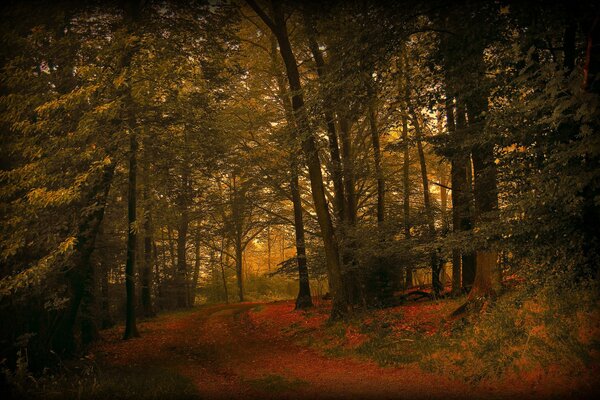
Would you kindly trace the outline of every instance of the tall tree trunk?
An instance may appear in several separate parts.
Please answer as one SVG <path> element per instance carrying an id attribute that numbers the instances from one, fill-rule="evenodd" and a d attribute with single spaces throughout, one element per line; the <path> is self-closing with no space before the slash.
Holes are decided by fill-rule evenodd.
<path id="1" fill-rule="evenodd" d="M 149 180 L 149 160 L 146 153 L 143 173 L 144 181 L 143 195 L 144 211 L 144 260 L 141 276 L 141 300 L 144 317 L 151 317 L 155 315 L 152 302 L 153 266 L 152 247 L 153 239 L 150 191 Z M 147 148 L 143 149 L 147 152 Z"/>
<path id="2" fill-rule="evenodd" d="M 381 164 L 381 159 L 380 140 L 377 125 L 377 121 L 374 103 L 375 101 L 374 94 L 371 94 L 372 99 L 370 99 L 368 109 L 369 123 L 372 143 L 374 163 L 377 180 L 377 220 L 379 225 L 383 224 L 385 217 L 385 181 Z"/>
<path id="3" fill-rule="evenodd" d="M 242 240 L 240 231 L 236 231 L 235 242 L 235 252 L 236 274 L 238 290 L 238 296 L 239 302 L 243 302 L 244 300 L 243 270 L 243 251 Z"/>
<path id="4" fill-rule="evenodd" d="M 299 278 L 299 291 L 296 300 L 296 309 L 306 309 L 313 306 L 310 288 L 310 284 L 306 256 L 303 211 L 301 199 L 299 180 L 299 165 L 296 154 L 291 155 L 290 169 L 291 175 L 290 186 L 294 212 L 294 224 L 296 244 L 296 255 Z M 291 101 L 285 90 L 285 83 L 278 59 L 276 47 L 276 38 L 272 35 L 271 50 L 271 54 L 274 72 L 277 78 L 278 90 L 278 94 L 283 105 L 285 112 L 286 122 L 290 128 L 292 143 L 298 142 L 297 132 L 293 129 L 294 124 L 293 111 Z M 270 241 L 268 236 L 269 254 L 269 265 L 270 263 Z"/>
<path id="5" fill-rule="evenodd" d="M 471 230 L 473 226 L 472 215 L 472 197 L 470 180 L 471 172 L 470 166 L 471 162 L 468 153 L 462 149 L 457 149 L 453 157 L 452 185 L 453 189 L 453 212 L 455 208 L 458 215 L 458 224 L 457 226 L 459 231 L 467 231 Z M 476 255 L 472 252 L 463 252 L 462 257 L 462 285 L 463 289 L 470 291 L 474 283 L 476 270 Z M 456 143 L 464 142 L 467 128 L 466 122 L 465 108 L 461 98 L 456 98 Z"/>
<path id="6" fill-rule="evenodd" d="M 459 207 L 460 197 L 456 189 L 455 185 L 459 184 L 459 177 L 458 175 L 459 167 L 456 156 L 451 156 L 451 181 L 452 189 L 451 193 L 452 205 L 452 220 L 453 230 L 457 233 L 460 229 L 461 213 L 461 207 Z M 459 294 L 461 290 L 461 271 L 462 267 L 460 250 L 456 248 L 452 248 L 452 294 L 455 296 Z M 445 103 L 447 129 L 450 135 L 455 136 L 456 134 L 456 129 L 454 115 L 453 97 L 452 99 L 447 93 Z"/>
<path id="7" fill-rule="evenodd" d="M 130 127 L 130 141 L 128 191 L 128 230 L 127 255 L 125 272 L 126 286 L 126 321 L 123 339 L 128 339 L 139 336 L 136 324 L 135 305 L 136 307 L 135 294 L 135 265 L 136 261 L 137 223 L 136 209 L 137 205 L 136 199 L 137 195 L 137 137 L 135 127 Z"/>
<path id="8" fill-rule="evenodd" d="M 477 64 L 476 71 L 479 77 L 477 87 L 470 91 L 467 102 L 470 130 L 476 132 L 479 136 L 477 143 L 474 147 L 472 153 L 474 180 L 474 188 L 475 210 L 478 224 L 494 221 L 498 218 L 495 212 L 498 208 L 498 199 L 497 176 L 494 151 L 494 144 L 488 140 L 482 138 L 485 134 L 483 130 L 488 107 L 488 94 L 485 88 L 485 69 L 483 57 L 483 51 L 477 53 Z M 485 248 L 478 251 L 477 258 L 475 279 L 469 298 L 495 294 L 500 285 L 500 275 L 497 261 L 498 255 L 496 251 Z"/>
<path id="9" fill-rule="evenodd" d="M 186 204 L 180 204 L 180 217 L 177 240 L 177 266 L 176 279 L 177 289 L 176 287 L 177 306 L 183 308 L 188 307 L 188 297 L 187 282 L 188 278 L 186 250 L 187 244 L 187 237 L 189 225 L 189 212 Z"/>
<path id="10" fill-rule="evenodd" d="M 415 112 L 411 107 L 410 111 L 413 119 L 413 124 L 415 128 L 416 141 L 419 157 L 423 188 L 424 203 L 430 239 L 435 240 L 435 224 L 433 212 L 431 204 L 429 188 L 429 182 L 427 174 L 427 166 L 422 141 L 422 134 L 421 127 Z M 439 295 L 443 289 L 440 279 L 440 268 L 441 268 L 437 251 L 433 251 L 430 255 L 432 275 L 432 287 L 435 295 Z"/>
<path id="11" fill-rule="evenodd" d="M 200 247 L 200 226 L 197 226 L 195 230 L 194 244 L 195 256 L 194 261 L 194 265 L 192 279 L 190 290 L 190 298 L 188 302 L 191 307 L 194 307 L 197 294 L 198 281 L 200 272 L 200 260 L 201 256 Z"/>
<path id="12" fill-rule="evenodd" d="M 229 304 L 229 300 L 227 284 L 226 276 L 224 266 L 223 256 L 224 254 L 224 244 L 225 238 L 223 237 L 221 242 L 220 257 L 220 269 L 223 286 L 224 291 L 224 295 L 226 304 Z"/>
<path id="13" fill-rule="evenodd" d="M 411 229 L 410 216 L 410 183 L 409 176 L 410 160 L 408 136 L 408 119 L 405 113 L 402 114 L 402 127 L 403 153 L 403 205 L 404 231 L 405 239 L 409 240 L 411 236 L 410 227 Z M 412 287 L 413 279 L 411 266 L 407 266 L 406 271 L 405 284 L 406 288 Z"/>
<path id="14" fill-rule="evenodd" d="M 315 64 L 320 83 L 320 94 L 323 101 L 323 111 L 326 124 L 329 147 L 329 151 L 332 164 L 331 173 L 334 189 L 334 211 L 338 218 L 339 223 L 345 220 L 345 198 L 343 178 L 343 172 L 338 141 L 338 136 L 336 131 L 334 114 L 331 105 L 333 101 L 327 90 L 327 80 L 325 70 L 325 63 L 317 41 L 311 13 L 308 7 L 304 7 L 304 26 L 307 34 L 308 42 Z"/>
<path id="15" fill-rule="evenodd" d="M 177 306 L 181 308 L 189 307 L 189 274 L 187 260 L 187 243 L 189 227 L 189 209 L 191 197 L 190 190 L 191 183 L 190 182 L 191 174 L 188 162 L 187 157 L 183 157 L 182 164 L 180 187 L 177 201 L 180 215 L 177 240 L 177 255 L 176 290 Z M 187 134 L 184 133 L 184 145 L 187 144 Z"/>
<path id="16" fill-rule="evenodd" d="M 296 240 L 296 254 L 299 278 L 299 290 L 296 302 L 296 309 L 306 309 L 313 306 L 312 301 L 306 255 L 304 227 L 298 177 L 297 166 L 295 162 L 292 168 L 292 174 L 291 187 L 294 210 L 294 224 Z"/>
<path id="17" fill-rule="evenodd" d="M 350 117 L 338 112 L 339 130 L 342 146 L 342 166 L 345 197 L 345 221 L 349 226 L 353 226 L 356 224 L 357 214 L 357 205 L 355 189 L 354 164 L 352 151 L 351 128 Z"/>
<path id="18" fill-rule="evenodd" d="M 127 105 L 127 120 L 130 139 L 129 164 L 128 189 L 128 231 L 127 254 L 125 273 L 126 297 L 126 321 L 123 339 L 128 339 L 139 336 L 136 324 L 135 269 L 137 245 L 137 217 L 136 213 L 137 203 L 137 156 L 138 148 L 135 113 L 133 108 L 134 104 L 131 91 L 131 76 L 127 75 L 127 84 L 123 86 L 125 104 Z M 137 19 L 139 15 L 141 3 L 131 0 L 124 3 L 125 18 L 128 28 L 127 34 L 131 35 L 135 30 Z M 120 64 L 121 69 L 125 72 L 129 68 L 137 47 L 137 39 L 135 40 L 128 40 Z M 127 39 L 134 38 L 131 36 Z"/>
<path id="19" fill-rule="evenodd" d="M 304 104 L 301 81 L 295 56 L 292 50 L 288 35 L 284 13 L 280 3 L 276 1 L 271 1 L 272 21 L 253 0 L 246 0 L 275 35 L 278 41 L 280 53 L 283 59 L 289 84 L 298 137 L 302 138 L 302 147 L 305 155 L 308 168 L 314 205 L 320 227 L 325 250 L 327 268 L 333 303 L 331 313 L 331 318 L 336 319 L 345 315 L 349 312 L 343 279 L 338 245 L 331 217 L 325 195 L 322 173 L 315 136 L 311 131 L 309 120 Z"/>
<path id="20" fill-rule="evenodd" d="M 173 236 L 173 230 L 171 226 L 167 225 L 167 238 L 169 246 L 170 264 L 171 276 L 172 280 L 175 280 L 177 275 L 176 271 L 177 263 L 177 254 L 175 250 L 175 240 Z"/>

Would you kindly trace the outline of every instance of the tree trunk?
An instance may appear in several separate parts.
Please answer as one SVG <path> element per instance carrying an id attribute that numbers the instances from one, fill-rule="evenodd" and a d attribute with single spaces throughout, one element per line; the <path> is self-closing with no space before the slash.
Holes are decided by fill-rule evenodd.
<path id="1" fill-rule="evenodd" d="M 187 301 L 192 308 L 195 304 L 197 293 L 197 289 L 200 270 L 200 259 L 201 255 L 200 250 L 200 228 L 201 227 L 197 226 L 195 232 L 194 245 L 195 255 L 194 262 L 193 275 L 191 284 L 190 289 L 190 299 Z"/>
<path id="2" fill-rule="evenodd" d="M 314 205 L 318 220 L 325 249 L 327 268 L 333 303 L 331 313 L 331 319 L 337 319 L 349 313 L 343 279 L 338 245 L 326 199 L 321 167 L 315 137 L 311 130 L 308 116 L 306 112 L 297 62 L 292 50 L 288 35 L 285 18 L 281 4 L 277 1 L 271 1 L 273 22 L 253 0 L 247 0 L 248 4 L 254 9 L 263 21 L 272 31 L 278 40 L 280 53 L 284 62 L 292 99 L 292 106 L 299 138 L 302 138 L 302 146 L 308 168 Z"/>
<path id="3" fill-rule="evenodd" d="M 405 239 L 409 240 L 411 236 L 410 227 L 411 227 L 410 220 L 410 187 L 409 174 L 410 160 L 408 136 L 408 121 L 407 117 L 404 113 L 402 116 L 402 134 L 404 158 L 403 163 L 403 205 L 404 231 Z M 413 279 L 411 266 L 407 266 L 406 270 L 405 285 L 406 289 L 412 287 Z"/>
<path id="4" fill-rule="evenodd" d="M 126 321 L 123 339 L 128 339 L 139 336 L 136 324 L 135 305 L 136 307 L 135 294 L 135 271 L 136 253 L 137 231 L 136 203 L 137 179 L 137 137 L 135 128 L 130 128 L 130 142 L 128 190 L 128 230 L 127 255 L 125 272 L 126 286 Z"/>
<path id="5" fill-rule="evenodd" d="M 385 182 L 381 164 L 381 159 L 380 142 L 374 103 L 375 99 L 374 98 L 370 100 L 368 108 L 369 120 L 373 151 L 374 163 L 377 180 L 377 217 L 378 225 L 380 225 L 384 222 L 385 214 Z"/>
<path id="6" fill-rule="evenodd" d="M 337 135 L 334 116 L 331 105 L 333 100 L 327 92 L 326 85 L 325 63 L 320 49 L 316 39 L 316 33 L 313 25 L 312 16 L 308 7 L 304 7 L 304 26 L 307 34 L 308 42 L 315 64 L 320 83 L 319 85 L 321 97 L 323 101 L 323 111 L 326 124 L 329 147 L 330 156 L 332 164 L 331 173 L 334 189 L 334 210 L 339 222 L 344 221 L 345 215 L 345 198 L 343 178 L 343 172 Z"/>
<path id="7" fill-rule="evenodd" d="M 151 205 L 149 181 L 149 161 L 146 154 L 146 159 L 144 165 L 144 186 L 143 191 L 144 213 L 144 260 L 141 276 L 141 300 L 144 317 L 151 317 L 155 315 L 152 302 L 153 265 L 152 248 L 153 238 L 151 212 Z"/>
<path id="8" fill-rule="evenodd" d="M 180 208 L 180 217 L 177 240 L 177 264 L 176 281 L 177 289 L 176 287 L 177 306 L 181 308 L 188 307 L 188 302 L 187 277 L 188 273 L 187 268 L 187 259 L 186 254 L 187 238 L 189 223 L 189 218 L 187 205 L 181 203 Z"/>
<path id="9" fill-rule="evenodd" d="M 190 194 L 190 168 L 186 157 L 183 158 L 182 165 L 180 187 L 177 200 L 180 217 L 178 229 L 177 244 L 177 261 L 176 284 L 176 289 L 177 307 L 182 308 L 189 307 L 189 274 L 187 262 L 187 244 L 189 225 L 189 207 L 191 195 Z M 187 142 L 187 136 L 184 132 L 184 146 Z"/>
<path id="10" fill-rule="evenodd" d="M 299 167 L 296 155 L 292 154 L 290 166 L 291 177 L 290 186 L 294 212 L 294 224 L 296 244 L 296 255 L 299 278 L 299 291 L 296 300 L 296 309 L 307 309 L 313 307 L 306 256 L 303 214 L 299 182 Z M 279 96 L 284 108 L 287 123 L 290 128 L 292 142 L 296 143 L 298 139 L 296 131 L 292 128 L 294 124 L 292 104 L 289 97 L 285 91 L 285 83 L 279 67 L 276 51 L 276 38 L 272 36 L 271 50 L 274 72 L 277 78 L 278 90 Z M 268 236 L 269 263 L 270 265 L 270 241 Z M 269 237 L 269 231 L 267 233 Z"/>
<path id="11" fill-rule="evenodd" d="M 235 252 L 236 274 L 238 290 L 238 296 L 239 302 L 244 302 L 243 273 L 243 249 L 242 245 L 241 232 L 237 231 L 235 239 Z"/>
<path id="12" fill-rule="evenodd" d="M 417 116 L 411 106 L 411 112 L 413 119 L 413 124 L 415 128 L 415 132 L 418 152 L 419 156 L 423 188 L 424 202 L 430 239 L 431 240 L 435 240 L 435 224 L 433 212 L 431 205 L 426 161 L 422 143 L 422 134 L 420 124 Z M 435 295 L 439 295 L 443 289 L 440 279 L 440 265 L 439 258 L 436 251 L 432 251 L 430 255 L 432 275 L 432 287 Z"/>
<path id="13" fill-rule="evenodd" d="M 348 117 L 338 112 L 339 129 L 342 146 L 342 164 L 345 198 L 345 222 L 350 226 L 354 226 L 356 223 L 357 213 L 354 172 L 354 164 L 351 141 L 351 123 Z"/>
<path id="14" fill-rule="evenodd" d="M 475 210 L 478 224 L 493 221 L 498 217 L 494 213 L 498 208 L 498 199 L 497 176 L 494 151 L 494 144 L 487 140 L 479 138 L 472 152 L 474 179 L 474 188 Z M 485 248 L 478 251 L 475 278 L 470 298 L 477 296 L 494 295 L 500 286 L 498 266 L 497 262 L 498 256 L 497 252 Z M 485 89 L 485 69 L 482 51 L 477 56 L 477 73 L 481 78 L 476 89 L 470 91 L 470 95 L 467 99 L 467 106 L 471 131 L 475 131 L 480 137 L 484 137 L 483 127 L 488 109 L 488 95 Z"/>
<path id="15" fill-rule="evenodd" d="M 229 304 L 229 300 L 227 284 L 225 271 L 224 266 L 223 258 L 224 246 L 224 237 L 223 237 L 221 242 L 220 257 L 220 269 L 223 286 L 224 291 L 224 295 L 226 304 Z"/>
<path id="16" fill-rule="evenodd" d="M 471 186 L 469 182 L 470 176 L 470 160 L 467 152 L 461 149 L 457 149 L 452 159 L 453 165 L 452 176 L 453 198 L 453 212 L 456 211 L 458 220 L 454 229 L 461 231 L 468 231 L 472 229 L 473 224 L 472 220 L 471 191 Z M 476 257 L 474 252 L 463 252 L 462 257 L 462 286 L 464 290 L 470 291 L 475 278 L 476 264 Z M 461 99 L 457 97 L 455 143 L 459 143 L 464 140 L 467 128 L 466 124 L 465 109 Z"/>

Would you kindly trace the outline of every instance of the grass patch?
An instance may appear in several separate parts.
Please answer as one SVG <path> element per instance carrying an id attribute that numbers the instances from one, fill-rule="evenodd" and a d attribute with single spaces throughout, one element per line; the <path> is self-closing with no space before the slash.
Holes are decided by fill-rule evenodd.
<path id="1" fill-rule="evenodd" d="M 282 376 L 274 374 L 270 374 L 263 377 L 246 381 L 249 385 L 258 390 L 266 392 L 275 393 L 289 391 L 296 389 L 300 387 L 308 384 L 308 382 L 295 378 L 290 379 Z"/>

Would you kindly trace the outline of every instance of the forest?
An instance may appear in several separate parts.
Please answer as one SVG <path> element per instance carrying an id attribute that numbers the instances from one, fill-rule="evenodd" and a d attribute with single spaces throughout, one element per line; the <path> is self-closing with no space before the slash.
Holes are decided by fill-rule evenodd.
<path id="1" fill-rule="evenodd" d="M 600 391 L 600 4 L 594 1 L 426 0 L 356 0 L 320 2 L 285 0 L 62 0 L 50 2 L 12 0 L 0 5 L 0 396 L 4 399 L 341 399 L 435 399 L 594 398 Z"/>

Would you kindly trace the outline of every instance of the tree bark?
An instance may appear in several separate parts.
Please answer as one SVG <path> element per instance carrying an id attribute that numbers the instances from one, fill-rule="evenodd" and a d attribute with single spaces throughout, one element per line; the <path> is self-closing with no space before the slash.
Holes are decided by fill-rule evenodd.
<path id="1" fill-rule="evenodd" d="M 310 125 L 304 104 L 301 81 L 296 60 L 292 50 L 288 35 L 284 13 L 280 3 L 276 1 L 271 1 L 272 21 L 253 0 L 246 0 L 275 35 L 278 41 L 280 53 L 284 62 L 292 99 L 292 105 L 298 136 L 301 140 L 308 168 L 314 205 L 318 220 L 325 249 L 327 268 L 333 303 L 331 313 L 331 318 L 336 319 L 344 316 L 349 312 L 344 285 L 338 245 L 326 199 L 321 168 L 315 136 L 310 130 Z"/>
<path id="2" fill-rule="evenodd" d="M 334 211 L 337 216 L 339 222 L 344 221 L 345 215 L 345 195 L 343 177 L 343 172 L 338 141 L 338 136 L 336 131 L 334 114 L 331 105 L 333 101 L 325 88 L 327 83 L 326 80 L 325 63 L 317 41 L 311 13 L 308 7 L 304 7 L 304 26 L 307 34 L 308 42 L 315 64 L 320 84 L 319 86 L 323 103 L 323 111 L 326 124 L 329 147 L 329 151 L 332 164 L 331 173 L 334 189 Z"/>
<path id="3" fill-rule="evenodd" d="M 137 189 L 137 137 L 135 127 L 131 127 L 129 132 L 130 138 L 128 192 L 128 230 L 127 255 L 125 272 L 126 286 L 126 321 L 123 339 L 128 339 L 139 336 L 136 324 L 135 305 L 136 307 L 135 294 L 135 265 L 136 261 L 137 223 L 136 207 Z"/>
<path id="4" fill-rule="evenodd" d="M 299 278 L 299 290 L 295 305 L 296 309 L 307 309 L 313 307 L 312 299 L 310 289 L 310 283 L 307 265 L 303 213 L 300 190 L 299 179 L 299 167 L 296 155 L 291 154 L 290 170 L 291 174 L 290 187 L 294 213 L 294 224 L 296 244 L 296 255 Z M 298 140 L 296 131 L 292 128 L 294 124 L 292 104 L 289 97 L 285 91 L 285 84 L 278 61 L 276 51 L 276 38 L 272 35 L 271 52 L 274 72 L 276 76 L 279 96 L 284 108 L 287 123 L 290 128 L 292 142 L 295 144 Z M 268 240 L 269 244 L 269 265 L 270 263 L 270 240 Z"/>
<path id="5" fill-rule="evenodd" d="M 369 123 L 372 143 L 373 151 L 373 156 L 376 176 L 377 178 L 377 217 L 378 225 L 380 225 L 384 222 L 385 216 L 385 181 L 382 169 L 380 142 L 379 134 L 377 126 L 377 121 L 374 102 L 374 94 L 371 94 L 372 99 L 370 99 L 368 109 Z"/>
<path id="6" fill-rule="evenodd" d="M 189 306 L 188 300 L 189 296 L 188 268 L 187 261 L 187 239 L 189 227 L 189 199 L 190 173 L 187 163 L 184 161 L 182 172 L 180 192 L 178 198 L 178 206 L 180 214 L 177 241 L 177 257 L 176 288 L 177 306 L 181 308 L 185 308 Z"/>
<path id="7" fill-rule="evenodd" d="M 415 112 L 411 106 L 410 110 L 413 120 L 413 124 L 415 128 L 415 133 L 418 153 L 419 157 L 423 189 L 424 203 L 430 239 L 434 241 L 436 232 L 434 217 L 430 199 L 429 184 L 426 161 L 422 141 L 422 133 L 419 121 Z M 443 289 L 440 279 L 440 270 L 441 268 L 438 255 L 436 251 L 432 251 L 430 255 L 432 276 L 432 287 L 435 295 L 439 295 Z"/>
<path id="8" fill-rule="evenodd" d="M 458 231 L 467 231 L 471 230 L 473 226 L 472 215 L 472 204 L 471 186 L 469 182 L 471 174 L 469 166 L 470 164 L 470 159 L 467 152 L 460 148 L 455 151 L 453 158 L 452 184 L 453 190 L 453 212 L 456 208 L 458 219 L 458 223 L 454 229 L 458 229 Z M 463 252 L 462 257 L 462 286 L 464 290 L 470 291 L 475 280 L 476 266 L 476 255 L 472 252 Z M 466 123 L 465 108 L 461 99 L 457 97 L 455 143 L 459 143 L 464 140 L 467 128 Z"/>
<path id="9" fill-rule="evenodd" d="M 478 134 L 479 138 L 472 152 L 474 179 L 474 189 L 475 209 L 477 220 L 480 224 L 493 221 L 497 219 L 498 199 L 497 176 L 494 151 L 494 144 L 488 140 L 482 138 L 484 134 L 483 129 L 488 108 L 488 95 L 485 89 L 483 51 L 477 53 L 477 73 L 480 78 L 480 84 L 470 92 L 467 102 L 467 107 L 471 134 Z M 475 279 L 469 297 L 471 298 L 495 294 L 500 287 L 500 278 L 497 261 L 498 253 L 485 248 L 478 251 L 477 258 Z"/>
<path id="10" fill-rule="evenodd" d="M 130 141 L 129 158 L 128 195 L 128 230 L 127 255 L 125 273 L 126 295 L 126 321 L 123 339 L 128 339 L 139 336 L 136 324 L 135 269 L 137 246 L 137 164 L 138 141 L 137 141 L 136 118 L 131 90 L 130 76 L 127 76 L 127 83 L 122 90 L 127 108 L 127 121 Z M 126 1 L 124 5 L 125 9 L 125 21 L 129 26 L 127 34 L 133 33 L 140 10 L 140 4 L 135 1 Z M 129 67 L 136 51 L 137 43 L 127 43 L 120 64 L 121 69 L 126 71 Z"/>
<path id="11" fill-rule="evenodd" d="M 144 181 L 143 195 L 144 211 L 144 261 L 141 276 L 141 299 L 143 314 L 146 317 L 151 317 L 155 315 L 152 302 L 153 267 L 152 246 L 153 240 L 151 207 L 149 175 L 149 161 L 146 153 L 143 173 Z"/>
<path id="12" fill-rule="evenodd" d="M 409 176 L 410 160 L 408 136 L 408 119 L 405 113 L 402 114 L 402 129 L 403 151 L 404 160 L 403 161 L 403 206 L 404 228 L 404 233 L 405 239 L 409 240 L 411 236 L 410 227 L 411 229 L 410 216 L 410 183 Z M 406 270 L 405 285 L 406 289 L 412 287 L 413 279 L 411 266 L 407 266 Z"/>
<path id="13" fill-rule="evenodd" d="M 220 253 L 220 269 L 223 286 L 224 291 L 225 303 L 229 305 L 229 300 L 227 284 L 226 275 L 225 273 L 223 257 L 224 253 L 224 243 L 225 239 L 226 238 L 222 237 Z"/>
<path id="14" fill-rule="evenodd" d="M 459 181 L 458 170 L 459 172 L 459 166 L 456 161 L 456 157 L 454 155 L 451 159 L 451 180 L 452 190 L 451 194 L 452 204 L 452 221 L 453 229 L 455 232 L 459 231 L 461 217 L 460 212 L 462 207 L 459 207 L 460 197 L 454 187 Z M 461 290 L 461 273 L 462 267 L 460 250 L 455 248 L 452 251 L 452 294 L 455 296 L 459 294 Z M 445 103 L 447 129 L 450 135 L 455 136 L 456 127 L 455 125 L 453 99 L 447 93 Z"/>
<path id="15" fill-rule="evenodd" d="M 190 297 L 188 301 L 190 307 L 193 307 L 195 304 L 197 294 L 197 290 L 198 282 L 200 271 L 200 260 L 201 256 L 200 247 L 200 228 L 198 225 L 195 230 L 194 244 L 195 256 L 194 261 L 194 265 L 192 277 L 192 281 L 190 287 Z"/>

